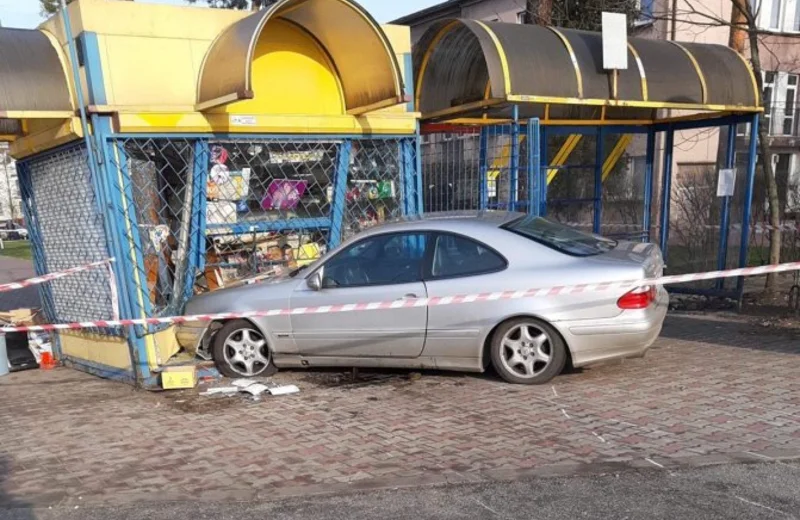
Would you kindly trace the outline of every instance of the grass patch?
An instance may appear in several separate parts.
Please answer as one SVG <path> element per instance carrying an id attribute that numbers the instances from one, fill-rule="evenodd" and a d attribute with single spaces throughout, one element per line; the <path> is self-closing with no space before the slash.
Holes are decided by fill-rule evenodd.
<path id="1" fill-rule="evenodd" d="M 4 249 L 0 249 L 0 256 L 4 256 L 17 258 L 30 260 L 32 257 L 30 242 L 26 240 L 16 240 L 14 241 L 4 241 Z"/>

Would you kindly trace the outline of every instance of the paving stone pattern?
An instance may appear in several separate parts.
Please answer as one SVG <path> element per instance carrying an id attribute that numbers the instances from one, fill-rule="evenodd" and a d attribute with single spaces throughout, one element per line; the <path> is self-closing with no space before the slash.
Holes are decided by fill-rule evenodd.
<path id="1" fill-rule="evenodd" d="M 208 398 L 194 392 L 149 393 L 66 369 L 17 373 L 0 379 L 0 505 L 59 505 L 214 498 L 266 499 L 288 493 L 298 494 L 381 485 L 397 485 L 447 481 L 460 482 L 565 464 L 608 464 L 620 460 L 668 466 L 672 460 L 748 452 L 754 454 L 800 452 L 800 340 L 788 330 L 757 328 L 726 317 L 670 317 L 663 336 L 646 358 L 561 376 L 551 385 L 532 387 L 507 385 L 491 375 L 424 373 L 419 379 L 404 372 L 363 372 L 355 382 L 343 371 L 281 372 L 275 380 L 299 384 L 302 394 L 251 402 L 241 398 Z"/>

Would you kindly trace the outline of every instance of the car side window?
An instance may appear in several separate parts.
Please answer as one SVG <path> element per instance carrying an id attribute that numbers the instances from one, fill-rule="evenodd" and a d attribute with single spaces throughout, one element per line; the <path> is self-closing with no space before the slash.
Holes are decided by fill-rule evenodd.
<path id="1" fill-rule="evenodd" d="M 449 234 L 438 234 L 436 240 L 431 271 L 432 278 L 448 278 L 473 276 L 503 270 L 507 265 L 507 261 L 492 249 L 474 240 L 461 236 Z"/>
<path id="2" fill-rule="evenodd" d="M 343 251 L 324 265 L 322 282 L 323 288 L 340 288 L 379 285 L 390 285 L 416 282 L 422 279 L 422 266 L 427 244 L 427 235 L 423 233 L 398 233 L 370 237 L 356 243 Z"/>

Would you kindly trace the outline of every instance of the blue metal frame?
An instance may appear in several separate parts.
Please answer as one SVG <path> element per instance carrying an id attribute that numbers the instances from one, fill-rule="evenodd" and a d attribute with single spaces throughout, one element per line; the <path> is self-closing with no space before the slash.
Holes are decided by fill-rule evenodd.
<path id="1" fill-rule="evenodd" d="M 333 199 L 331 202 L 331 210 L 329 243 L 329 247 L 333 248 L 337 246 L 341 243 L 343 234 L 344 216 L 346 211 L 346 200 L 347 186 L 353 142 L 347 138 L 339 146 L 337 152 L 336 167 L 334 181 Z"/>
<path id="2" fill-rule="evenodd" d="M 539 145 L 541 141 L 541 127 L 539 119 L 530 119 L 527 124 L 527 136 L 528 150 L 527 165 L 528 191 L 527 199 L 528 201 L 528 206 L 527 210 L 529 215 L 539 215 L 540 210 L 541 190 L 540 184 L 541 158 L 541 149 Z"/>
<path id="3" fill-rule="evenodd" d="M 739 267 L 746 267 L 748 262 L 748 256 L 750 233 L 750 222 L 752 215 L 752 202 L 755 179 L 757 161 L 756 156 L 760 118 L 761 114 L 755 114 L 751 116 L 750 125 L 750 134 L 747 178 L 742 225 L 742 232 L 740 250 Z M 737 282 L 737 293 L 740 299 L 744 292 L 744 278 L 739 278 Z"/>
<path id="4" fill-rule="evenodd" d="M 87 373 L 107 379 L 133 384 L 137 383 L 137 376 L 136 372 L 132 372 L 127 370 L 81 359 L 66 355 L 62 355 L 61 360 L 66 366 L 76 368 Z"/>
<path id="5" fill-rule="evenodd" d="M 539 150 L 540 163 L 538 169 L 539 183 L 539 202 L 538 215 L 542 217 L 547 215 L 548 184 L 547 181 L 549 165 L 548 146 L 547 146 L 551 128 L 543 125 L 540 129 Z"/>
<path id="6" fill-rule="evenodd" d="M 665 262 L 668 262 L 668 248 L 671 200 L 672 174 L 673 166 L 674 130 L 671 126 L 666 131 L 666 137 L 664 153 L 663 182 L 660 221 L 660 245 Z"/>
<path id="7" fill-rule="evenodd" d="M 730 223 L 731 197 L 727 196 L 722 198 L 720 233 L 720 241 L 718 255 L 718 270 L 725 270 L 727 263 L 727 252 L 729 239 Z M 736 140 L 736 125 L 729 125 L 728 132 L 724 168 L 728 169 L 734 167 Z M 724 290 L 726 279 L 720 279 L 715 283 L 718 290 Z"/>
<path id="8" fill-rule="evenodd" d="M 125 178 L 123 168 L 127 168 L 127 158 L 123 147 L 115 148 L 109 138 L 113 132 L 111 117 L 94 114 L 91 117 L 94 136 L 94 153 L 89 153 L 90 163 L 96 162 L 96 167 L 92 172 L 92 181 L 103 218 L 109 253 L 118 260 L 111 266 L 116 277 L 120 317 L 125 318 L 137 318 L 142 315 L 135 311 L 139 305 L 135 296 L 137 291 L 134 282 L 135 271 L 139 266 L 131 264 L 130 251 L 130 241 L 138 240 L 138 233 L 132 232 L 129 237 L 126 228 L 126 219 L 131 217 L 124 211 L 122 201 L 125 196 Z M 91 103 L 96 104 L 105 104 L 107 99 L 104 84 L 102 66 L 97 35 L 91 32 L 83 32 L 78 39 L 83 52 L 87 85 Z M 137 334 L 135 327 L 128 327 L 126 331 L 129 344 L 130 358 L 136 377 L 140 381 L 149 376 L 149 369 L 144 339 Z M 114 152 L 118 154 L 120 173 L 123 177 L 122 185 L 114 180 L 119 179 L 112 171 Z M 135 214 L 131 225 L 135 230 Z M 132 202 L 132 195 L 128 200 Z"/>
<path id="9" fill-rule="evenodd" d="M 516 211 L 517 207 L 519 178 L 520 150 L 520 134 L 519 111 L 518 104 L 512 107 L 513 120 L 511 127 L 511 138 L 510 151 L 511 155 L 509 163 L 509 194 L 508 211 Z"/>
<path id="10" fill-rule="evenodd" d="M 654 180 L 655 139 L 656 135 L 654 129 L 649 129 L 647 136 L 645 173 L 643 215 L 643 229 L 646 233 L 646 241 L 651 241 L 652 200 L 653 196 Z"/>
<path id="11" fill-rule="evenodd" d="M 400 144 L 402 159 L 402 172 L 400 178 L 402 186 L 403 198 L 403 216 L 419 215 L 421 211 L 418 198 L 418 192 L 421 191 L 418 185 L 416 172 L 417 168 L 416 154 L 418 153 L 417 148 L 418 144 L 417 140 L 402 140 Z"/>
<path id="12" fill-rule="evenodd" d="M 193 216 L 193 250 L 195 266 L 198 271 L 204 271 L 206 259 L 207 203 L 207 182 L 209 170 L 209 163 L 210 153 L 208 140 L 200 139 L 195 142 L 193 160 L 193 175 L 194 185 L 193 192 L 194 198 L 192 206 Z M 187 296 L 191 295 L 192 285 L 187 290 Z"/>
<path id="13" fill-rule="evenodd" d="M 483 126 L 480 131 L 479 144 L 479 209 L 485 211 L 488 207 L 488 155 L 489 127 Z"/>

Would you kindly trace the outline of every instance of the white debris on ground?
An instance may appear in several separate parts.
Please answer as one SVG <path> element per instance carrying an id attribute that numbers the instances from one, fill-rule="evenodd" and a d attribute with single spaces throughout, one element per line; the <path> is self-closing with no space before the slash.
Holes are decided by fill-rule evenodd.
<path id="1" fill-rule="evenodd" d="M 231 382 L 230 386 L 214 387 L 200 393 L 201 396 L 220 396 L 229 397 L 242 394 L 246 394 L 253 397 L 255 400 L 259 400 L 263 394 L 268 393 L 272 396 L 279 396 L 299 393 L 300 389 L 295 385 L 280 385 L 269 382 L 263 382 L 247 379 L 239 379 Z"/>

